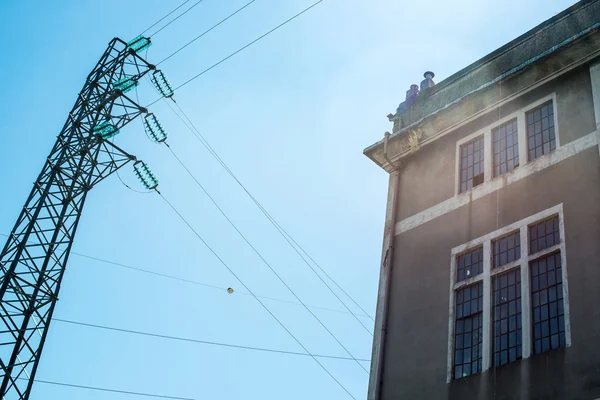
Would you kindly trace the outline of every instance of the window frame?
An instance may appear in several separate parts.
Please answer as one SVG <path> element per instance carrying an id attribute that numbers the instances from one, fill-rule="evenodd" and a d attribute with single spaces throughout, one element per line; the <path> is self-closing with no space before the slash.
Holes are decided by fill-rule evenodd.
<path id="1" fill-rule="evenodd" d="M 530 286 L 531 282 L 530 263 L 547 255 L 556 252 L 560 252 L 563 288 L 563 299 L 565 330 L 566 347 L 571 346 L 571 332 L 570 321 L 566 249 L 564 229 L 564 222 L 563 203 L 557 205 L 516 222 L 512 224 L 455 247 L 451 250 L 450 269 L 448 350 L 447 357 L 447 384 L 453 380 L 454 368 L 455 303 L 456 291 L 465 287 L 481 282 L 483 286 L 483 325 L 482 372 L 492 368 L 493 345 L 492 281 L 494 277 L 515 270 L 520 270 L 521 290 L 521 327 L 522 359 L 526 359 L 533 355 L 533 344 L 531 294 Z M 559 219 L 559 228 L 560 242 L 555 245 L 534 253 L 530 253 L 529 244 L 529 227 L 557 215 Z M 520 243 L 521 251 L 520 258 L 514 261 L 497 268 L 492 268 L 493 260 L 493 242 L 513 233 L 518 230 L 520 234 Z M 457 282 L 457 261 L 459 256 L 479 247 L 483 247 L 483 273 L 462 281 Z"/>
<path id="2" fill-rule="evenodd" d="M 512 171 L 517 168 L 521 165 L 521 156 L 519 153 L 519 134 L 518 118 L 514 118 L 504 123 L 491 128 L 492 152 L 492 171 L 493 177 L 501 176 Z M 514 160 L 515 156 L 509 159 L 507 154 L 506 158 L 507 170 L 505 173 L 499 172 L 496 176 L 496 153 L 494 149 L 495 143 L 496 143 L 495 134 L 498 131 L 502 128 L 505 128 L 505 138 L 501 139 L 502 140 L 508 141 L 509 135 L 513 136 L 514 132 L 509 133 L 511 134 L 506 133 L 506 127 L 513 124 L 513 122 L 516 126 L 516 131 L 517 143 L 510 146 L 506 145 L 505 150 L 508 154 L 509 149 L 512 150 L 516 146 L 517 155 L 518 161 L 516 165 L 514 165 Z M 508 171 L 508 164 L 513 161 L 513 168 Z M 499 166 L 500 171 L 503 164 L 504 164 L 501 159 Z M 499 156 L 501 155 L 503 149 L 500 149 Z"/>
<path id="3" fill-rule="evenodd" d="M 506 305 L 507 315 L 503 317 L 501 312 L 497 322 L 500 324 L 500 331 L 499 340 L 501 345 L 502 337 L 506 335 L 507 341 L 507 356 L 510 360 L 510 355 L 511 349 L 515 348 L 515 360 L 502 363 L 502 357 L 500 359 L 498 367 L 522 359 L 523 338 L 522 329 L 522 314 L 523 310 L 522 301 L 522 290 L 518 291 L 515 290 L 515 297 L 510 299 L 510 286 L 521 287 L 521 278 L 520 269 L 516 267 L 499 274 L 495 274 L 491 276 L 492 287 L 491 316 L 492 323 L 491 332 L 491 354 L 490 367 L 494 362 L 496 353 L 501 353 L 504 351 L 495 349 L 496 331 L 494 326 L 496 323 L 496 317 L 495 308 L 499 307 L 502 311 L 503 303 L 495 304 L 495 299 L 496 292 L 502 293 L 503 289 L 507 289 L 507 296 Z M 519 320 L 515 320 L 515 327 L 511 330 L 510 320 L 512 316 L 510 310 L 510 306 L 513 302 L 517 304 L 521 303 L 521 308 L 517 311 L 515 305 L 515 314 L 521 316 Z M 510 340 L 511 332 L 515 332 L 515 344 L 511 347 Z M 506 276 L 507 284 L 506 288 L 502 288 L 502 276 Z M 506 319 L 506 333 L 502 333 L 502 321 Z M 510 275 L 516 275 L 515 283 L 510 284 Z M 520 331 L 521 335 L 519 344 L 519 339 L 516 335 Z M 520 345 L 521 355 L 517 353 Z M 498 288 L 498 281 L 500 281 L 500 287 Z"/>
<path id="4" fill-rule="evenodd" d="M 521 234 L 520 229 L 516 229 L 504 235 L 498 236 L 491 239 L 491 255 L 492 259 L 491 264 L 491 270 L 502 270 L 506 265 L 513 264 L 521 258 L 522 254 L 521 244 L 521 240 L 520 236 Z M 496 253 L 494 249 L 494 245 L 497 241 L 505 239 L 516 234 L 519 233 L 519 257 L 514 259 L 513 261 L 507 262 L 499 266 L 496 266 L 495 261 Z M 515 257 L 516 255 L 516 246 L 512 248 L 515 250 Z"/>
<path id="5" fill-rule="evenodd" d="M 458 160 L 459 166 L 459 173 L 458 180 L 461 187 L 463 182 L 461 176 L 462 178 L 463 166 L 463 157 L 462 152 L 463 148 L 480 141 L 483 141 L 483 149 L 479 150 L 483 159 L 478 163 L 481 163 L 481 173 L 483 177 L 482 181 L 476 185 L 472 184 L 472 188 L 462 191 L 459 186 L 459 192 L 465 192 L 469 191 L 478 186 L 482 185 L 485 181 L 486 152 L 485 135 L 478 135 L 463 143 L 459 147 L 459 152 L 458 152 L 460 159 Z M 475 176 L 470 177 L 472 178 L 467 178 L 467 183 L 469 180 L 474 181 Z M 474 168 L 475 163 L 473 160 L 473 164 L 471 167 L 467 167 L 467 172 L 469 168 Z M 476 152 L 474 149 L 473 154 Z"/>
<path id="6" fill-rule="evenodd" d="M 481 188 L 489 184 L 487 183 L 499 180 L 520 170 L 526 165 L 547 157 L 555 152 L 561 145 L 556 96 L 554 92 L 550 94 L 540 98 L 533 102 L 481 129 L 461 139 L 456 142 L 455 161 L 455 195 L 462 195 Z M 532 160 L 529 160 L 527 128 L 527 113 L 552 100 L 553 116 L 554 120 L 556 147 L 552 151 Z M 493 130 L 515 119 L 517 120 L 518 138 L 519 165 L 509 172 L 494 177 Z M 461 170 L 461 147 L 476 139 L 482 135 L 484 139 L 484 172 L 483 183 L 470 189 L 461 192 L 461 182 L 460 178 Z"/>
<path id="7" fill-rule="evenodd" d="M 456 290 L 456 292 L 472 291 L 472 288 L 479 286 L 479 295 L 477 300 L 473 299 L 472 294 L 469 300 L 461 302 L 461 306 L 467 303 L 471 303 L 471 312 L 472 310 L 472 302 L 477 301 L 478 307 L 482 307 L 476 312 L 472 312 L 466 316 L 464 314 L 457 318 L 455 322 L 461 321 L 461 324 L 465 324 L 468 320 L 471 327 L 468 332 L 463 328 L 461 332 L 455 332 L 453 345 L 455 345 L 459 335 L 462 336 L 463 341 L 465 335 L 469 335 L 469 342 L 471 342 L 469 347 L 462 346 L 460 349 L 455 347 L 454 350 L 453 357 L 454 357 L 458 351 L 462 352 L 464 357 L 464 352 L 468 350 L 470 355 L 470 361 L 465 363 L 463 358 L 460 363 L 461 371 L 464 370 L 465 365 L 469 365 L 469 372 L 468 376 L 480 373 L 483 366 L 482 362 L 483 342 L 483 284 L 479 281 L 467 286 L 463 286 L 459 289 Z M 473 356 L 473 335 L 477 330 L 479 333 L 479 340 L 476 346 L 478 349 L 478 355 L 474 361 Z M 453 358 L 452 375 L 458 366 L 455 362 L 457 360 Z M 471 372 L 473 370 L 472 365 L 473 363 L 478 364 L 479 371 Z M 477 317 L 478 327 L 473 326 L 473 319 Z M 455 304 L 455 309 L 459 309 L 458 304 Z"/>
<path id="8" fill-rule="evenodd" d="M 532 320 L 532 324 L 533 328 L 531 336 L 532 346 L 532 355 L 541 354 L 545 352 L 568 346 L 566 327 L 565 299 L 560 297 L 558 290 L 555 290 L 555 299 L 552 300 L 550 294 L 553 287 L 557 288 L 561 285 L 565 284 L 561 281 L 555 280 L 554 284 L 550 284 L 548 279 L 547 283 L 543 289 L 539 285 L 537 291 L 532 288 L 531 292 L 532 302 L 535 294 L 539 294 L 538 301 L 539 305 L 532 304 L 531 310 L 533 311 Z M 560 255 L 560 250 L 556 250 L 555 252 L 538 257 L 529 263 L 531 268 L 533 263 L 538 263 L 539 268 L 543 259 L 547 265 L 549 259 L 559 255 L 558 260 L 562 264 L 562 258 Z M 543 324 L 547 321 L 548 332 L 552 330 L 552 319 L 556 318 L 556 325 L 557 331 L 555 334 L 559 342 L 557 347 L 553 349 L 552 340 L 552 331 L 543 336 Z M 540 325 L 540 336 L 538 339 L 542 347 L 544 338 L 548 339 L 549 348 L 545 350 L 542 348 L 538 351 L 535 350 L 536 337 L 535 332 L 535 328 L 536 322 Z M 552 302 L 556 302 L 556 313 L 554 317 L 551 315 L 550 308 Z M 562 303 L 563 310 L 562 314 L 563 324 L 563 329 L 561 332 L 560 323 L 560 303 Z M 541 303 L 543 297 L 541 294 L 543 290 L 547 290 L 546 304 Z M 535 310 L 536 306 L 541 312 L 540 317 L 538 321 L 535 320 Z M 541 275 L 546 274 L 549 279 L 549 269 L 547 273 L 541 272 L 537 272 L 541 283 Z M 545 319 L 543 309 L 549 310 Z M 566 342 L 564 346 L 559 345 L 562 341 Z M 564 338 L 561 338 L 561 333 L 564 333 Z M 564 297 L 564 285 L 562 294 Z M 555 262 L 555 270 L 556 268 L 556 260 Z M 562 270 L 561 272 L 561 280 L 562 278 Z"/>
<path id="9" fill-rule="evenodd" d="M 455 272 L 457 274 L 454 278 L 456 283 L 466 282 L 464 281 L 474 282 L 473 278 L 477 277 L 483 273 L 483 270 L 474 275 L 464 278 L 460 280 L 458 274 L 460 268 L 458 265 Z M 457 260 L 457 264 L 459 264 L 459 258 L 468 254 L 476 253 L 475 251 L 483 250 L 483 246 L 476 246 L 456 255 Z M 477 257 L 481 257 L 477 262 L 477 264 L 482 263 L 483 265 L 483 253 Z M 462 269 L 471 271 L 473 269 L 465 267 Z M 471 262 L 470 267 L 473 267 L 474 263 Z"/>
<path id="10" fill-rule="evenodd" d="M 554 152 L 559 146 L 559 141 L 557 137 L 558 123 L 557 118 L 555 114 L 556 110 L 555 104 L 553 99 L 548 99 L 547 101 L 537 105 L 536 107 L 531 107 L 525 114 L 525 128 L 527 131 L 525 135 L 527 142 L 527 162 L 530 162 L 547 154 Z M 548 102 L 552 102 L 553 121 L 553 125 L 555 133 L 555 148 L 543 154 L 538 157 L 531 158 L 529 152 L 529 144 L 530 140 L 529 133 L 529 125 L 527 121 L 527 114 L 528 114 L 543 106 Z M 543 150 L 543 142 L 542 144 L 542 152 Z M 535 148 L 538 146 L 534 146 L 534 150 Z"/>

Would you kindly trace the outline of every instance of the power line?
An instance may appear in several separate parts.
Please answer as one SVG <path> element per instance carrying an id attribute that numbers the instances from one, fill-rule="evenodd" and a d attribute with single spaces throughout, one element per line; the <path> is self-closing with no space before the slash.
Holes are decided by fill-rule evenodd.
<path id="1" fill-rule="evenodd" d="M 226 291 L 228 288 L 209 284 L 172 275 L 158 272 L 136 267 L 129 265 L 100 258 L 72 251 L 71 254 L 81 257 L 124 268 L 165 278 L 219 290 L 220 291 Z M 270 300 L 293 305 L 300 305 L 299 303 L 292 301 L 266 296 L 257 295 L 257 297 L 268 300 Z M 346 314 L 350 314 L 347 311 L 314 305 L 306 305 L 311 308 Z M 251 294 L 243 291 L 236 290 L 235 293 L 242 295 L 249 295 Z M 368 315 L 359 314 L 359 316 L 368 317 Z"/>
<path id="2" fill-rule="evenodd" d="M 101 258 L 81 253 L 75 251 L 71 251 L 71 254 L 80 257 L 119 267 L 164 278 L 183 282 L 214 289 L 221 291 L 227 291 L 226 287 L 217 286 L 197 281 L 159 272 L 132 266 L 122 263 Z M 268 300 L 299 306 L 301 305 L 300 303 L 273 297 L 257 295 L 257 297 Z M 349 312 L 343 310 L 313 305 L 306 305 L 310 308 L 345 314 L 352 314 Z M 250 296 L 250 293 L 240 290 L 236 290 L 235 294 L 245 295 Z M 369 315 L 365 314 L 354 314 L 363 317 L 370 317 Z M 146 194 L 151 192 L 142 192 L 131 189 L 138 193 Z M 8 237 L 9 236 L 0 232 L 0 236 Z"/>
<path id="3" fill-rule="evenodd" d="M 353 398 L 352 394 L 317 360 L 316 356 L 309 353 L 308 351 L 300 342 L 268 309 L 250 290 L 240 279 L 208 245 L 179 212 L 163 195 L 159 193 L 163 199 L 181 218 L 207 247 L 226 267 L 234 276 L 279 323 L 304 349 L 319 365 Z M 36 382 L 45 384 L 69 387 L 91 390 L 141 396 L 167 399 L 184 400 L 195 400 L 190 398 L 179 397 L 137 392 L 96 387 L 64 383 L 37 379 Z M 198 2 L 155 32 L 152 36 L 156 35 L 178 19 L 204 0 L 199 0 Z M 186 3 L 187 1 L 161 19 L 159 23 Z M 282 24 L 281 26 L 290 21 L 291 19 Z M 269 32 L 262 37 L 272 33 Z M 323 1 L 321 0 L 314 5 Z M 247 47 L 254 43 L 250 43 Z M 153 25 L 154 27 L 158 22 Z M 255 41 L 260 40 L 260 38 Z M 56 319 L 60 321 L 65 321 Z M 352 359 L 356 360 L 354 357 Z"/>
<path id="4" fill-rule="evenodd" d="M 353 315 L 355 315 L 345 303 L 315 270 L 298 249 L 300 249 L 315 265 L 318 269 L 338 287 L 359 309 L 373 321 L 374 319 L 333 279 L 310 255 L 305 249 L 296 242 L 293 238 L 268 212 L 262 205 L 249 191 L 231 170 L 212 147 L 208 141 L 196 127 L 189 117 L 179 105 L 175 103 L 178 110 L 186 117 L 187 123 L 173 108 L 169 102 L 165 101 L 174 113 L 194 135 L 217 161 L 239 185 L 259 209 L 294 250 L 311 270 L 317 276 L 348 311 Z M 371 332 L 357 317 L 357 321 L 371 334 Z"/>
<path id="5" fill-rule="evenodd" d="M 266 210 L 264 210 L 270 220 L 280 228 L 282 233 L 286 235 L 319 269 L 325 276 L 335 284 L 337 288 L 345 294 L 362 312 L 374 322 L 374 319 L 356 302 L 354 298 L 347 293 L 311 256 L 303 247 L 298 244 L 294 238 L 290 235 L 280 226 L 278 222 L 271 217 Z M 356 316 L 357 314 L 352 313 Z"/>
<path id="6" fill-rule="evenodd" d="M 145 273 L 161 277 L 170 279 L 202 286 L 220 290 L 226 290 L 227 288 L 222 287 L 208 284 L 167 274 L 162 273 L 149 270 L 132 266 L 125 264 L 104 259 L 72 251 L 71 253 L 80 257 L 86 258 L 97 261 L 129 269 L 136 271 Z"/>
<path id="7" fill-rule="evenodd" d="M 345 291 L 310 255 L 303 247 L 299 245 L 296 241 L 264 208 L 249 192 L 239 180 L 220 158 L 208 142 L 202 135 L 181 107 L 176 103 L 177 107 L 190 123 L 193 129 L 186 123 L 180 115 L 179 116 L 167 101 L 166 103 L 171 109 L 182 121 L 186 126 L 201 142 L 213 156 L 242 188 L 285 239 L 294 249 L 310 268 L 316 273 L 312 267 L 300 253 L 296 247 L 300 249 L 315 265 L 323 274 L 335 284 L 337 288 L 343 292 L 358 308 L 374 322 L 374 318 L 361 307 L 356 300 Z M 318 273 L 317 275 L 330 290 L 334 295 L 348 310 L 353 315 L 355 315 L 337 295 L 322 278 Z M 317 2 L 292 18 L 284 23 L 288 22 L 319 3 Z M 357 320 L 372 337 L 371 331 L 358 319 Z M 199 138 L 194 132 L 194 130 L 201 136 Z M 156 101 L 150 104 L 154 104 Z M 217 65 L 216 63 L 213 67 Z"/>
<path id="8" fill-rule="evenodd" d="M 184 278 L 132 266 L 121 263 L 108 260 L 72 251 L 71 254 L 81 257 L 116 266 L 165 278 L 215 289 L 226 292 L 227 288 Z M 268 300 L 270 300 L 293 305 L 301 305 L 300 303 L 296 302 L 268 296 L 257 295 L 257 297 Z M 315 309 L 319 309 L 327 311 L 348 314 L 349 312 L 342 310 L 313 305 L 306 305 L 309 307 Z M 249 295 L 251 294 L 243 291 L 236 290 L 235 293 L 242 295 Z M 366 314 L 359 314 L 359 316 L 368 317 Z"/>
<path id="9" fill-rule="evenodd" d="M 309 6 L 277 26 L 252 41 L 239 49 L 203 71 L 188 80 L 174 89 L 177 90 L 219 65 L 259 41 L 300 16 L 319 4 L 325 0 L 318 0 L 318 1 Z"/>
<path id="10" fill-rule="evenodd" d="M 197 40 L 201 38 L 205 35 L 225 22 L 249 6 L 257 0 L 252 0 L 247 3 L 217 23 L 196 37 L 162 60 L 155 65 L 157 66 L 169 59 L 190 45 Z"/>
<path id="11" fill-rule="evenodd" d="M 264 38 L 300 16 L 319 4 L 325 0 L 319 0 L 301 11 L 285 21 L 237 50 L 204 70 L 199 73 L 175 88 L 174 90 L 177 90 L 206 73 L 213 69 L 224 62 L 241 52 L 252 45 Z M 151 103 L 146 107 L 148 107 L 154 104 L 160 100 L 159 98 Z"/>
<path id="12" fill-rule="evenodd" d="M 190 1 L 191 0 L 185 0 L 184 2 L 167 14 L 160 19 L 156 22 L 150 26 L 141 33 L 140 32 L 140 36 L 142 35 L 162 21 L 172 14 L 184 5 Z"/>
<path id="13" fill-rule="evenodd" d="M 170 396 L 146 393 L 113 389 L 72 384 L 58 382 L 45 380 L 35 379 L 34 382 L 46 384 L 59 386 L 76 388 L 89 390 L 106 392 L 124 394 L 136 396 L 141 396 L 145 397 L 166 399 L 177 400 L 195 400 L 197 399 L 191 398 Z M 27 380 L 27 378 L 16 378 L 22 380 Z"/>
<path id="14" fill-rule="evenodd" d="M 316 320 L 340 346 L 349 354 L 364 371 L 368 374 L 368 370 L 363 365 L 358 362 L 350 352 L 337 337 L 313 311 L 309 309 L 306 305 L 289 285 L 285 281 L 270 264 L 259 251 L 247 238 L 239 229 L 200 182 L 196 178 L 190 170 L 177 155 L 169 145 L 165 141 L 165 144 L 175 158 L 210 200 L 223 216 L 239 235 L 269 269 L 296 299 Z M 362 325 L 362 322 L 355 316 L 355 317 Z M 368 333 L 370 333 L 366 327 Z"/>
<path id="15" fill-rule="evenodd" d="M 177 107 L 190 123 L 194 129 L 194 131 L 171 106 L 169 102 L 166 102 L 171 109 L 194 134 L 195 129 L 203 140 L 196 136 L 205 146 L 223 167 L 242 188 L 281 235 L 296 252 L 305 263 L 338 300 L 365 330 L 368 334 L 372 336 L 371 330 L 364 324 L 320 275 L 315 270 L 294 245 L 298 246 L 328 278 L 350 298 L 368 317 L 372 319 L 358 304 L 355 300 L 350 297 L 347 292 L 342 289 L 340 285 L 331 278 L 308 254 L 277 222 L 251 194 L 227 166 L 197 129 L 193 123 L 177 103 L 175 103 Z M 257 252 L 220 208 L 194 176 L 191 172 L 173 152 L 172 148 L 169 148 L 175 157 L 191 176 L 229 222 L 249 245 Z M 282 282 L 291 290 L 275 272 L 259 253 L 257 253 Z"/>
<path id="16" fill-rule="evenodd" d="M 148 194 L 153 192 L 151 191 L 143 191 L 137 190 L 133 188 L 124 182 L 120 175 L 118 170 L 116 171 L 115 171 L 118 178 L 121 183 L 128 189 L 134 192 L 141 194 Z"/>
<path id="17" fill-rule="evenodd" d="M 284 354 L 300 356 L 311 356 L 311 354 L 298 352 L 265 348 L 232 344 L 180 337 L 127 329 L 111 327 L 110 326 L 93 324 L 57 318 L 53 318 L 53 321 L 58 321 L 64 323 L 118 332 L 163 339 L 193 343 L 240 349 Z M 354 360 L 349 357 L 325 355 L 321 355 L 313 354 L 314 357 L 331 359 L 346 360 Z M 368 362 L 371 360 L 365 359 L 357 359 L 360 361 Z"/>
<path id="18" fill-rule="evenodd" d="M 271 316 L 302 348 L 305 352 L 309 354 L 316 363 L 347 393 L 352 399 L 357 400 L 340 381 L 312 354 L 308 350 L 300 341 L 273 313 L 251 290 L 229 266 L 202 237 L 176 208 L 162 194 L 157 191 L 159 195 L 179 217 L 205 246 L 235 278 L 255 299 Z"/>
<path id="19" fill-rule="evenodd" d="M 153 33 L 150 37 L 154 37 L 155 36 L 160 32 L 177 20 L 181 17 L 186 14 L 192 9 L 202 2 L 204 0 L 199 0 L 186 10 L 182 13 L 169 22 L 157 31 Z"/>

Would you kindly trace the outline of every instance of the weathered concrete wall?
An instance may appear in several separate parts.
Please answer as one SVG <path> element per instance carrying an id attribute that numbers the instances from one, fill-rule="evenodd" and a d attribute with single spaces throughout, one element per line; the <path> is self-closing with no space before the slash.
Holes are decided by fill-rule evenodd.
<path id="1" fill-rule="evenodd" d="M 600 1 L 596 0 L 581 1 L 587 5 L 578 4 L 573 12 L 568 9 L 560 13 L 565 15 L 564 19 L 560 17 L 555 21 L 547 21 L 532 30 L 536 34 L 527 33 L 498 49 L 489 55 L 466 67 L 435 86 L 427 90 L 420 106 L 413 106 L 402 116 L 405 124 L 410 124 L 482 85 L 550 49 L 557 44 L 575 35 L 598 22 L 600 14 Z M 540 75 L 547 76 L 547 72 Z"/>
<path id="2" fill-rule="evenodd" d="M 401 220 L 435 205 L 455 195 L 455 174 L 456 142 L 461 139 L 505 117 L 543 97 L 552 93 L 556 93 L 560 139 L 562 146 L 595 130 L 592 93 L 588 63 L 494 110 L 487 113 L 424 147 L 402 160 L 405 167 L 401 175 L 398 217 Z M 501 86 L 503 91 L 514 83 L 509 80 Z M 491 157 L 490 153 L 485 157 Z"/>
<path id="3" fill-rule="evenodd" d="M 597 147 L 592 147 L 557 164 L 418 227 L 396 236 L 394 264 L 390 296 L 385 356 L 383 367 L 382 399 L 594 399 L 600 397 L 600 208 L 600 160 Z M 450 253 L 452 248 L 560 203 L 564 205 L 565 236 L 569 281 L 572 346 L 519 361 L 446 384 L 450 266 Z M 586 121 L 571 120 L 570 125 L 576 132 L 588 130 Z M 412 193 L 413 202 L 419 202 L 418 193 Z"/>
<path id="4" fill-rule="evenodd" d="M 592 92 L 589 70 L 589 63 L 576 71 L 576 73 L 566 75 L 560 78 L 556 87 L 559 130 L 561 133 L 561 145 L 566 144 L 596 129 Z M 573 121 L 577 121 L 576 129 L 573 129 Z"/>
<path id="5" fill-rule="evenodd" d="M 596 130 L 589 66 L 600 58 L 600 0 L 584 0 L 428 90 L 402 117 L 403 128 L 394 132 L 387 143 L 388 156 L 402 167 L 400 181 L 394 256 L 389 301 L 388 325 L 382 369 L 381 399 L 600 399 L 600 197 L 600 161 L 598 147 L 600 133 L 588 135 Z M 571 347 L 549 352 L 468 377 L 447 383 L 450 258 L 452 248 L 559 204 L 563 204 L 570 307 Z M 480 188 L 455 197 L 456 142 L 554 92 L 561 150 L 500 178 L 488 180 Z M 383 154 L 383 140 L 364 150 L 366 155 L 389 172 L 391 168 Z M 521 166 L 526 154 L 521 154 Z"/>
<path id="6" fill-rule="evenodd" d="M 451 105 L 439 112 L 432 115 L 413 129 L 420 135 L 421 148 L 419 153 L 438 139 L 441 134 L 445 134 L 450 130 L 456 130 L 457 126 L 463 125 L 464 121 L 485 112 L 500 103 L 509 101 L 518 96 L 522 96 L 524 91 L 534 90 L 543 84 L 553 74 L 560 74 L 583 64 L 589 64 L 593 58 L 600 54 L 600 32 L 594 32 L 562 48 L 513 75 L 509 78 L 467 96 L 460 101 Z M 388 152 L 391 159 L 395 161 L 410 154 L 411 147 L 409 139 L 412 135 L 413 128 L 408 132 L 401 132 L 391 136 L 388 146 Z M 383 147 L 382 142 L 365 149 L 365 154 L 382 166 L 387 164 L 383 156 Z M 427 104 L 427 100 L 414 106 Z"/>

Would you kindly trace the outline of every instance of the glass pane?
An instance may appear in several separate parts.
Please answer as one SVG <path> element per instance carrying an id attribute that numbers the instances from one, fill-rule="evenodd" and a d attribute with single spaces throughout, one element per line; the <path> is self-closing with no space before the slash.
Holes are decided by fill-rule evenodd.
<path id="1" fill-rule="evenodd" d="M 520 258 L 520 231 L 515 231 L 515 232 L 505 237 L 495 240 L 492 247 L 494 255 L 493 260 L 494 261 L 493 268 L 497 268 L 515 260 Z"/>
<path id="2" fill-rule="evenodd" d="M 518 165 L 518 139 L 517 124 L 516 119 L 492 130 L 494 146 L 493 144 L 494 156 L 494 177 L 511 171 Z"/>
<path id="3" fill-rule="evenodd" d="M 530 160 L 539 157 L 552 151 L 555 149 L 555 133 L 553 113 L 553 107 L 552 100 L 527 113 L 527 126 L 528 148 L 530 150 Z"/>
<path id="4" fill-rule="evenodd" d="M 531 299 L 533 319 L 533 326 L 534 354 L 535 354 L 567 345 L 560 340 L 561 336 L 565 334 L 564 319 L 564 309 L 562 297 L 562 284 L 557 282 L 557 275 L 561 269 L 558 267 L 560 262 L 560 252 L 556 252 L 545 256 L 537 260 L 530 262 L 531 284 Z"/>
<path id="5" fill-rule="evenodd" d="M 551 247 L 560 243 L 559 230 L 558 215 L 537 223 L 529 227 L 529 235 L 530 251 L 532 254 L 545 249 Z"/>
<path id="6" fill-rule="evenodd" d="M 481 367 L 482 323 L 481 305 L 483 297 L 483 291 L 482 282 L 457 290 L 455 294 L 457 308 L 461 308 L 465 310 L 464 314 L 456 316 L 455 327 L 455 344 L 454 369 L 454 378 L 457 379 L 480 371 Z"/>
<path id="7" fill-rule="evenodd" d="M 493 277 L 492 282 L 494 321 L 500 321 L 492 326 L 493 344 L 493 365 L 499 366 L 521 358 L 522 332 L 521 325 L 517 322 L 521 320 L 520 283 L 520 269 L 516 269 Z"/>
<path id="8" fill-rule="evenodd" d="M 467 253 L 457 256 L 457 276 L 456 281 L 459 282 L 480 274 L 483 270 L 483 248 L 479 246 L 479 248 L 472 250 Z"/>
<path id="9" fill-rule="evenodd" d="M 484 154 L 483 149 L 484 139 L 482 135 L 472 142 L 461 147 L 461 164 L 460 171 L 461 169 L 460 179 L 461 177 L 460 186 L 461 192 L 465 191 L 482 183 L 483 183 L 484 159 Z"/>

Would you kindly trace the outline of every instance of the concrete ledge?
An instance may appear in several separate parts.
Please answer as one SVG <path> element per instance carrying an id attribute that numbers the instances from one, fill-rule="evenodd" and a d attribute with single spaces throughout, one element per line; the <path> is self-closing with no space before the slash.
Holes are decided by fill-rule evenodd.
<path id="1" fill-rule="evenodd" d="M 600 55 L 600 35 L 598 31 L 600 27 L 600 0 L 581 2 L 535 28 L 531 31 L 495 52 L 470 66 L 458 73 L 461 77 L 449 78 L 435 86 L 426 97 L 418 101 L 403 117 L 404 127 L 390 137 L 388 152 L 393 162 L 416 151 L 422 146 L 517 97 L 525 92 L 553 79 Z M 383 140 L 365 149 L 364 153 L 378 165 L 387 170 L 391 171 L 383 156 Z M 551 61 L 546 56 L 553 54 Z"/>
<path id="2" fill-rule="evenodd" d="M 598 145 L 598 135 L 600 131 L 594 131 L 583 137 L 558 148 L 553 152 L 517 168 L 511 172 L 488 181 L 481 185 L 467 192 L 456 195 L 430 208 L 396 223 L 395 234 L 398 235 L 430 221 L 458 208 L 527 177 L 535 173 L 558 163 L 587 149 Z"/>

